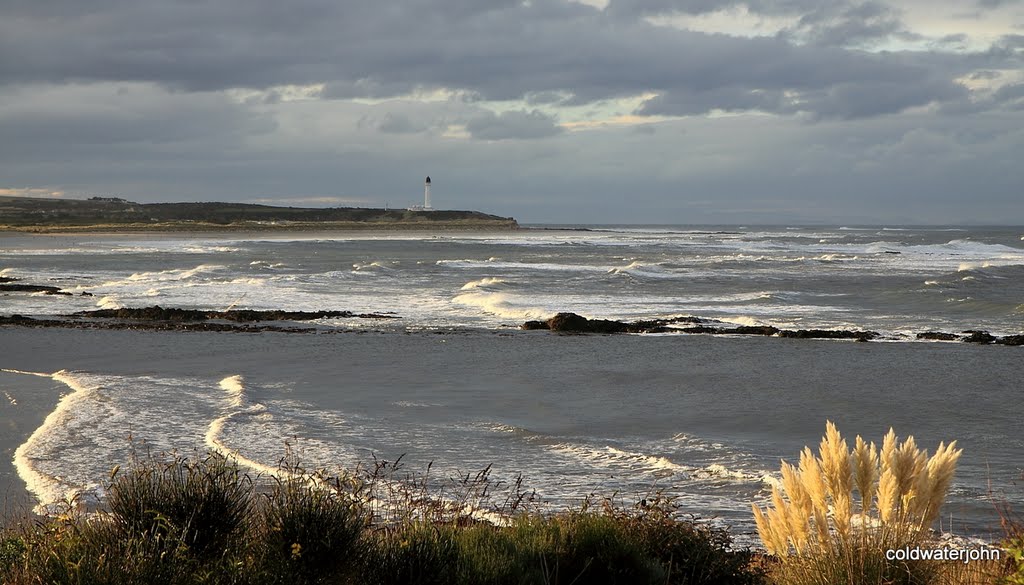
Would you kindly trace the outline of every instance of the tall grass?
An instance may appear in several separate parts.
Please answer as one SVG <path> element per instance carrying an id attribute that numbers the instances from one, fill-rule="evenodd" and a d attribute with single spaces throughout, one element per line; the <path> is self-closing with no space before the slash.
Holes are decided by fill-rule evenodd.
<path id="1" fill-rule="evenodd" d="M 426 476 L 403 475 L 399 464 L 386 462 L 339 477 L 304 470 L 290 459 L 275 478 L 253 478 L 240 471 L 232 460 L 213 454 L 202 457 L 144 461 L 111 476 L 106 509 L 86 515 L 72 504 L 65 515 L 9 526 L 0 530 L 0 583 L 15 585 L 51 583 L 98 584 L 311 584 L 315 583 L 402 584 L 592 585 L 617 584 L 759 585 L 764 572 L 752 563 L 752 552 L 733 550 L 728 533 L 682 518 L 671 500 L 656 498 L 629 508 L 606 501 L 557 514 L 541 514 L 530 504 L 532 497 L 519 480 L 508 486 L 491 480 L 487 469 L 443 482 L 429 482 Z"/>
<path id="2" fill-rule="evenodd" d="M 954 441 L 948 445 L 941 442 L 933 456 L 918 448 L 912 436 L 900 442 L 892 429 L 884 438 L 880 449 L 857 436 L 852 450 L 832 422 L 828 423 L 816 457 L 809 447 L 801 453 L 799 466 L 782 463 L 782 488 L 773 488 L 771 507 L 763 511 L 755 505 L 753 509 L 759 535 L 767 550 L 780 559 L 775 572 L 777 582 L 789 585 L 820 584 L 921 584 L 937 582 L 939 565 L 931 561 L 898 561 L 885 559 L 885 551 L 923 545 L 929 538 L 930 527 L 937 517 L 961 454 Z"/>

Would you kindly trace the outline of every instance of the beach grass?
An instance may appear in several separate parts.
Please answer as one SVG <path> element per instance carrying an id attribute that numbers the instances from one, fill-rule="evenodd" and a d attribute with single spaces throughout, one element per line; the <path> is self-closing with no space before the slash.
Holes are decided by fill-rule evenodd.
<path id="1" fill-rule="evenodd" d="M 462 584 L 762 584 L 765 574 L 752 551 L 735 549 L 727 532 L 679 515 L 671 500 L 655 496 L 631 506 L 587 499 L 575 509 L 553 514 L 540 513 L 519 481 L 507 487 L 491 480 L 488 470 L 454 479 L 441 489 L 429 488 L 425 477 L 398 477 L 401 466 L 387 462 L 340 477 L 305 469 L 288 460 L 274 477 L 253 477 L 241 471 L 232 459 L 213 453 L 201 457 L 146 460 L 112 473 L 105 507 L 87 512 L 71 501 L 65 514 L 6 523 L 0 537 L 0 582 L 13 585 L 48 583 L 100 584 L 159 583 L 261 584 L 265 583 Z"/>
<path id="2" fill-rule="evenodd" d="M 1007 559 L 993 562 L 887 562 L 883 550 L 929 543 L 921 522 L 936 512 L 930 503 L 914 504 L 912 496 L 894 499 L 885 521 L 868 530 L 848 522 L 834 500 L 858 485 L 875 497 L 858 505 L 877 516 L 891 502 L 883 495 L 880 509 L 877 493 L 906 473 L 927 468 L 930 460 L 910 442 L 888 438 L 879 451 L 861 442 L 850 452 L 836 430 L 830 427 L 818 456 L 809 455 L 783 475 L 784 492 L 776 493 L 775 507 L 758 522 L 769 553 L 734 547 L 728 531 L 684 515 L 672 499 L 658 494 L 627 504 L 618 499 L 584 498 L 579 506 L 557 513 L 542 513 L 520 479 L 507 485 L 491 480 L 489 468 L 439 483 L 404 471 L 400 461 L 382 461 L 341 476 L 303 469 L 294 457 L 286 457 L 272 477 L 244 473 L 232 457 L 214 453 L 191 457 L 147 458 L 111 473 L 104 507 L 90 511 L 70 501 L 64 514 L 7 521 L 0 531 L 0 582 L 12 585 L 43 584 L 325 584 L 666 585 L 975 585 L 1024 582 L 1021 524 L 1008 523 Z M 958 454 L 951 446 L 936 452 L 931 480 L 943 482 Z M 815 506 L 823 493 L 828 502 L 819 532 Z M 906 488 L 932 493 L 925 479 L 918 478 Z"/>
<path id="3" fill-rule="evenodd" d="M 1006 582 L 1006 565 L 1001 558 L 980 558 L 969 564 L 947 556 L 969 553 L 966 549 L 955 549 L 937 539 L 931 531 L 952 481 L 961 452 L 953 443 L 940 443 L 933 455 L 917 446 L 912 435 L 901 442 L 891 428 L 879 448 L 857 436 L 852 450 L 831 421 L 816 454 L 808 447 L 801 453 L 799 465 L 781 464 L 782 484 L 773 488 L 772 503 L 766 510 L 753 506 L 758 533 L 768 552 L 774 557 L 769 580 L 778 585 L 962 585 Z M 987 556 L 1003 556 L 998 547 L 988 547 Z"/>

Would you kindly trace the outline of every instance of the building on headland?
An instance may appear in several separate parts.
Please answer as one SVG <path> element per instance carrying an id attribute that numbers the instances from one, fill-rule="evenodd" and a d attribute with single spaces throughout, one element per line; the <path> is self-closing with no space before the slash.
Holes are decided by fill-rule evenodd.
<path id="1" fill-rule="evenodd" d="M 411 211 L 433 211 L 434 209 L 431 205 L 431 180 L 428 175 L 425 180 L 424 189 L 424 201 L 423 205 L 413 205 L 407 209 Z"/>

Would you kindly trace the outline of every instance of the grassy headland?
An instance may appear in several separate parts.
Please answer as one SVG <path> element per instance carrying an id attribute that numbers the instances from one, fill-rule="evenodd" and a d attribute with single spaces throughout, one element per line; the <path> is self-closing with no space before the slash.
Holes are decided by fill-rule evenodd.
<path id="1" fill-rule="evenodd" d="M 67 199 L 48 199 L 0 196 L 0 230 L 36 233 L 150 231 L 205 231 L 244 230 L 248 231 L 301 230 L 403 229 L 420 230 L 507 230 L 519 228 L 516 220 L 475 211 L 436 210 L 432 211 L 362 208 L 312 208 L 284 207 L 239 203 L 199 202 L 193 203 L 156 203 L 144 204 L 110 198 L 81 200 Z"/>

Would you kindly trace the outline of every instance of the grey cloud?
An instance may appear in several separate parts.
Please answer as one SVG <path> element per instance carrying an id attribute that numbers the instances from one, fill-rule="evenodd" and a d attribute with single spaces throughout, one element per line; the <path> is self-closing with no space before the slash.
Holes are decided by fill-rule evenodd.
<path id="1" fill-rule="evenodd" d="M 417 133 L 427 130 L 429 125 L 419 122 L 415 122 L 405 115 L 399 114 L 388 113 L 377 127 L 381 132 L 393 134 Z"/>
<path id="2" fill-rule="evenodd" d="M 1002 7 L 1001 6 L 1017 4 L 1024 2 L 1024 0 L 977 0 L 976 4 L 980 7 L 989 9 Z"/>
<path id="3" fill-rule="evenodd" d="M 17 157 L 29 150 L 43 152 L 64 146 L 125 145 L 135 149 L 144 144 L 154 147 L 197 142 L 219 143 L 272 132 L 278 127 L 273 119 L 227 99 L 221 94 L 208 93 L 170 94 L 145 85 L 134 84 L 129 86 L 32 86 L 0 93 L 0 135 L 4 136 L 4 150 L 11 149 L 9 156 Z"/>
<path id="4" fill-rule="evenodd" d="M 606 11 L 564 0 L 511 1 L 423 0 L 384 8 L 369 0 L 298 0 L 284 4 L 264 0 L 182 4 L 150 0 L 103 0 L 82 19 L 80 2 L 57 0 L 48 3 L 8 2 L 0 24 L 0 85 L 71 80 L 150 81 L 191 91 L 239 87 L 266 88 L 287 84 L 324 83 L 324 99 L 387 98 L 420 89 L 446 88 L 463 92 L 466 99 L 499 100 L 526 99 L 537 105 L 557 96 L 569 96 L 564 105 L 579 105 L 648 92 L 724 96 L 726 101 L 712 107 L 731 109 L 746 96 L 791 91 L 827 92 L 838 84 L 916 83 L 921 74 L 907 75 L 909 57 L 872 55 L 837 48 L 901 33 L 895 13 L 878 3 L 804 0 L 755 1 L 747 4 L 758 13 L 803 14 L 807 20 L 797 33 L 813 38 L 817 46 L 793 44 L 788 38 L 737 38 L 654 26 L 640 19 L 647 12 L 678 10 L 698 12 L 729 5 L 705 1 L 636 0 L 612 3 Z M 919 67 L 936 67 L 931 76 L 944 74 L 938 65 L 923 63 Z M 1007 46 L 1001 58 L 1017 58 L 1013 49 Z"/>
<path id="5" fill-rule="evenodd" d="M 661 115 L 672 116 L 704 114 L 717 109 L 730 112 L 751 110 L 778 113 L 786 109 L 787 101 L 782 91 L 777 90 L 768 92 L 740 87 L 729 87 L 699 92 L 676 90 L 661 94 L 644 102 L 636 113 L 645 116 Z"/>
<path id="6" fill-rule="evenodd" d="M 466 129 L 473 138 L 485 140 L 530 139 L 550 137 L 563 132 L 563 128 L 558 126 L 554 118 L 536 110 L 530 111 L 521 110 L 503 112 L 499 115 L 489 111 L 474 117 L 466 123 Z"/>
<path id="7" fill-rule="evenodd" d="M 899 13 L 894 9 L 875 0 L 845 5 L 840 4 L 826 3 L 803 15 L 795 26 L 785 32 L 786 34 L 816 45 L 835 46 L 854 46 L 886 39 L 898 35 L 909 35 Z"/>

